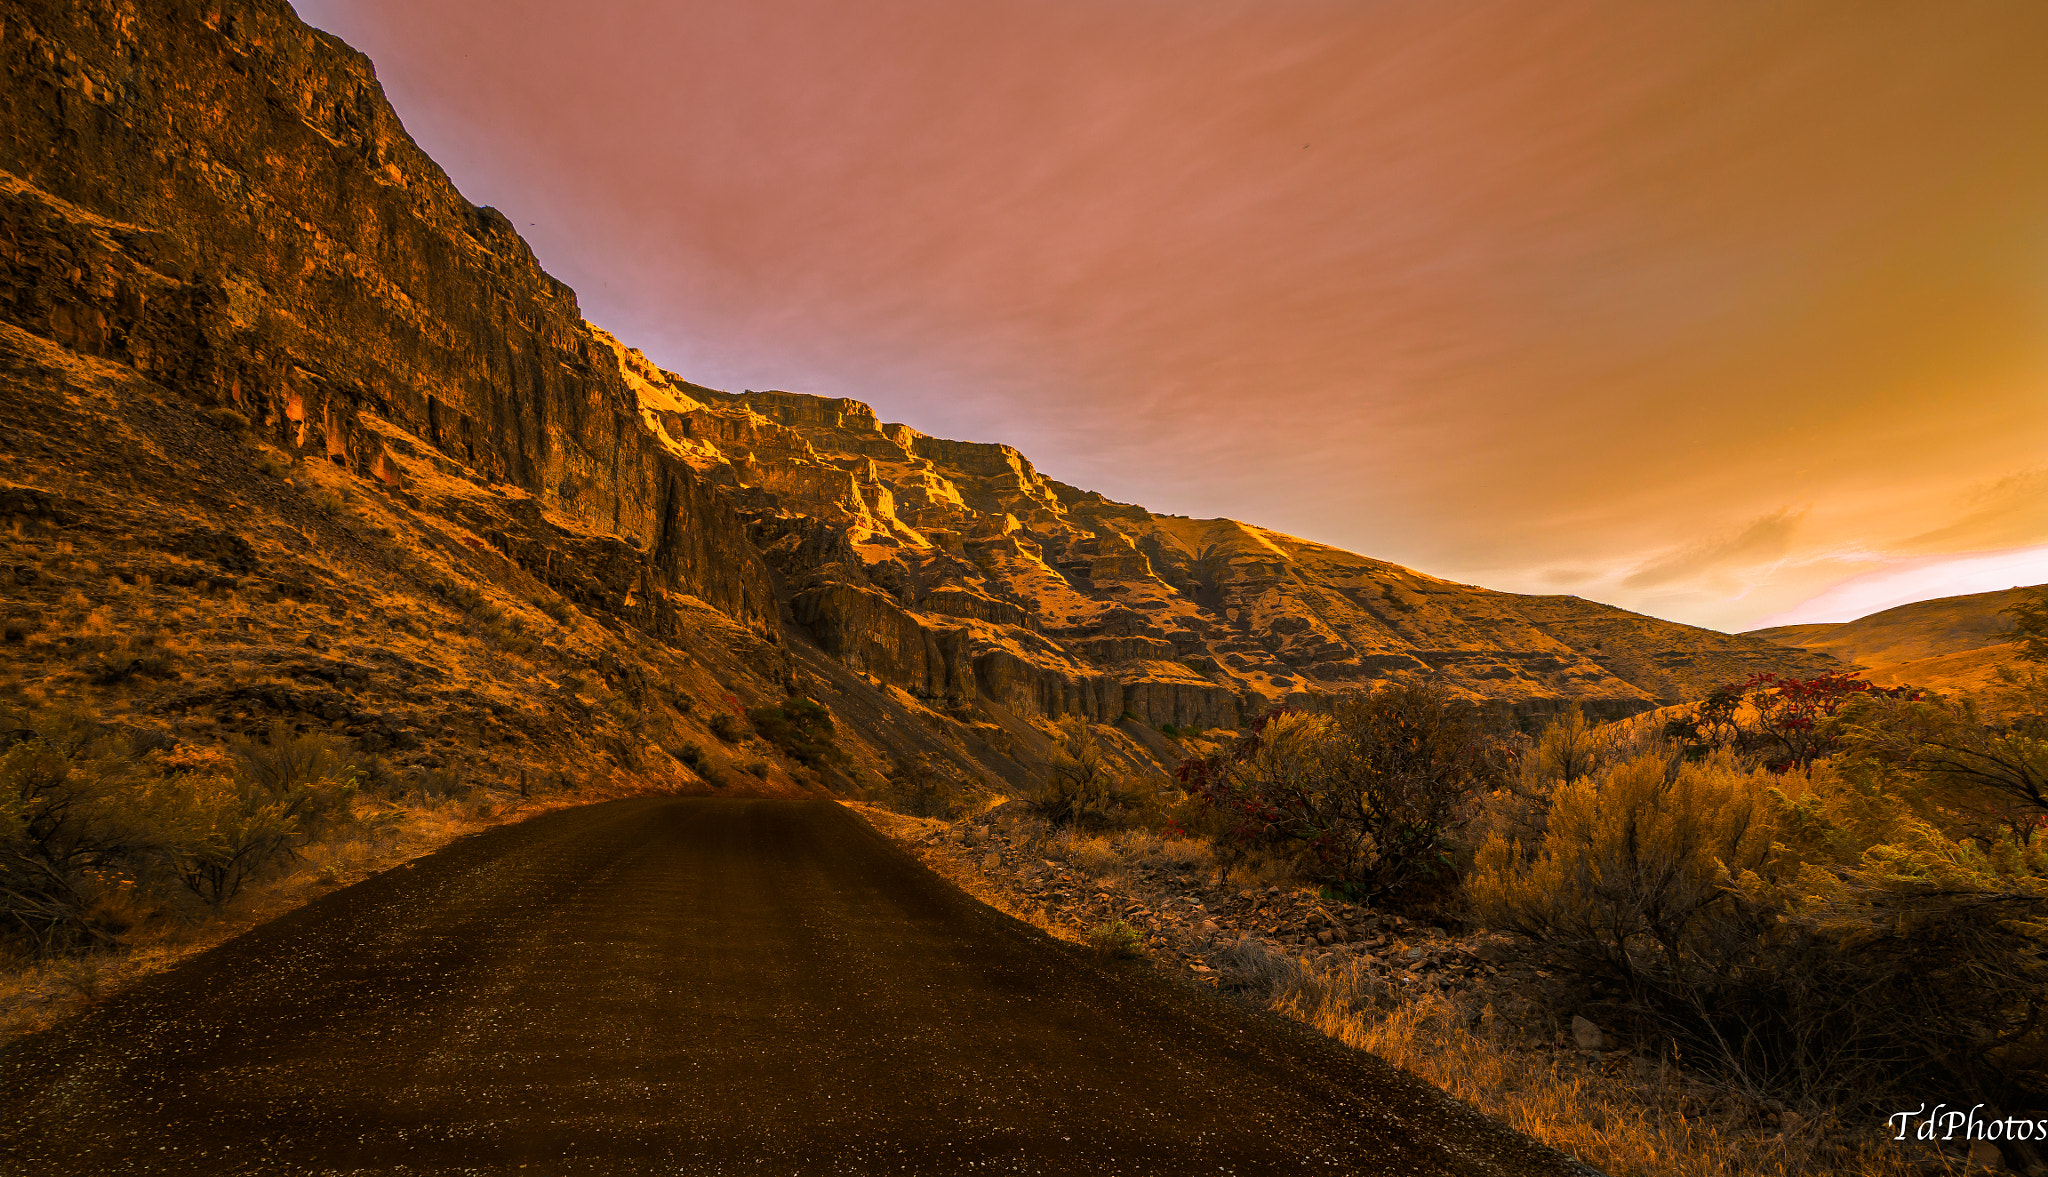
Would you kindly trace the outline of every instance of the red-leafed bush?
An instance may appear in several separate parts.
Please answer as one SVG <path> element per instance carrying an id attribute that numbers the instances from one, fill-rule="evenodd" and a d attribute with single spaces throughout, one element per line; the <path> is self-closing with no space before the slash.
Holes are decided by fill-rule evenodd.
<path id="1" fill-rule="evenodd" d="M 1839 725 L 1831 723 L 1851 700 L 1868 697 L 1917 700 L 1921 693 L 1910 687 L 1878 687 L 1850 673 L 1827 674 L 1808 679 L 1797 679 L 1766 672 L 1717 688 L 1691 712 L 1668 720 L 1663 733 L 1684 747 L 1689 757 L 1697 761 L 1717 749 L 1727 748 L 1752 757 L 1775 773 L 1805 769 L 1816 761 L 1841 752 Z"/>

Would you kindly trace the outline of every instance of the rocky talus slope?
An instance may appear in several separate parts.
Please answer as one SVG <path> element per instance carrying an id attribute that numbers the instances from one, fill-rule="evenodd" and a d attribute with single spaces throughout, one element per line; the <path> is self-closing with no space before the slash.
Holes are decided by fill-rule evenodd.
<path id="1" fill-rule="evenodd" d="M 241 731 L 279 719 L 340 731 L 411 768 L 512 778 L 630 770 L 698 785 L 794 792 L 875 778 L 912 757 L 1002 788 L 1029 783 L 1055 718 L 1086 716 L 1132 765 L 1170 763 L 1182 749 L 1155 726 L 1233 727 L 1277 703 L 1308 705 L 1391 676 L 1441 671 L 1470 695 L 1532 714 L 1578 699 L 1600 714 L 1628 714 L 1755 671 L 1832 668 L 1829 656 L 1659 621 L 1577 599 L 1491 593 L 1232 521 L 1164 517 L 1047 479 L 1008 446 L 931 439 L 852 402 L 781 393 L 728 394 L 689 384 L 583 320 L 574 293 L 545 273 L 503 215 L 468 203 L 404 132 L 361 54 L 300 22 L 281 0 L 0 0 L 0 493 L 6 636 L 17 689 L 78 698 L 140 726 Z M 822 761 L 736 731 L 722 716 L 795 693 L 830 707 L 844 756 Z"/>
<path id="2" fill-rule="evenodd" d="M 1290 879 L 1285 886 L 1245 879 L 1231 881 L 1200 842 L 1167 840 L 1141 831 L 1096 838 L 1053 830 L 1020 802 L 1011 802 L 954 822 L 904 817 L 866 806 L 858 811 L 927 864 L 994 905 L 1078 942 L 1111 921 L 1122 921 L 1138 935 L 1137 945 L 1154 961 L 1212 986 L 1245 983 L 1242 942 L 1249 941 L 1268 956 L 1370 977 L 1390 994 L 1408 988 L 1457 988 L 1499 975 L 1510 958 L 1504 938 L 1481 931 L 1457 938 L 1437 928 L 1328 898 L 1318 889 Z M 1527 1012 L 1528 1004 L 1504 998 L 1515 1012 Z"/>

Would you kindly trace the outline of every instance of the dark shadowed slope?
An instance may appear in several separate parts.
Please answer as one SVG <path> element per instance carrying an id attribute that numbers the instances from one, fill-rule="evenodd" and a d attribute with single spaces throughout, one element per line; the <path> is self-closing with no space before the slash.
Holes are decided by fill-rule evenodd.
<path id="1" fill-rule="evenodd" d="M 1559 1173 L 1568 1163 L 1369 1057 L 1126 966 L 1104 966 L 961 895 L 832 803 L 658 798 L 569 810 L 489 833 L 331 896 L 0 1054 L 1 1151 L 12 1173 L 520 1172 L 663 1173 Z"/>

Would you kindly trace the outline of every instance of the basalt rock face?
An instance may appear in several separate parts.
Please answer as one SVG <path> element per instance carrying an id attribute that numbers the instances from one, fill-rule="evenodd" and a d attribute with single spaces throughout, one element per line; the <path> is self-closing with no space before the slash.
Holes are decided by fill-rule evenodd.
<path id="1" fill-rule="evenodd" d="M 989 698 L 1022 715 L 1075 714 L 1105 722 L 1127 712 L 1150 724 L 1231 727 L 1278 704 L 1319 708 L 1340 693 L 1411 674 L 1441 675 L 1470 695 L 1533 716 L 1574 703 L 1611 718 L 1699 695 L 1760 670 L 1808 672 L 1835 667 L 1832 660 L 1567 597 L 1518 596 L 1451 582 L 1235 521 L 1165 517 L 1048 479 L 1010 446 L 932 439 L 904 425 L 881 423 L 864 403 L 777 392 L 726 394 L 690 385 L 613 340 L 616 357 L 642 401 L 643 416 L 673 454 L 716 481 L 758 496 L 759 511 L 825 523 L 843 544 L 801 546 L 811 556 L 782 562 L 797 587 L 795 617 L 842 661 L 921 694 Z"/>
<path id="2" fill-rule="evenodd" d="M 571 528 L 623 536 L 643 549 L 649 577 L 759 628 L 771 628 L 776 609 L 769 581 L 737 515 L 648 437 L 616 364 L 583 323 L 573 292 L 546 274 L 502 214 L 470 205 L 402 130 L 363 55 L 300 22 L 283 2 L 16 2 L 0 4 L 0 56 L 10 83 L 0 93 L 0 251 L 6 251 L 5 320 L 87 355 L 120 362 L 192 399 L 232 407 L 258 422 L 266 437 L 402 489 L 403 479 L 384 449 L 393 433 L 409 436 L 486 481 L 514 485 Z"/>
<path id="3" fill-rule="evenodd" d="M 573 292 L 547 275 L 503 215 L 470 205 L 404 133 L 361 54 L 303 24 L 278 0 L 0 0 L 0 397 L 1 552 L 16 588 L 5 623 L 32 676 L 118 691 L 136 713 L 255 727 L 279 709 L 432 765 L 479 746 L 521 772 L 570 756 L 640 763 L 697 743 L 781 788 L 822 778 L 709 740 L 711 714 L 807 692 L 846 720 L 847 774 L 883 773 L 912 755 L 1015 784 L 1029 779 L 1050 719 L 1090 718 L 1133 763 L 1172 759 L 1143 724 L 1229 729 L 1280 703 L 1307 707 L 1400 675 L 1443 674 L 1470 696 L 1533 715 L 1576 700 L 1607 716 L 1693 696 L 1752 671 L 1832 669 L 1827 656 L 1641 617 L 1585 601 L 1488 592 L 1233 521 L 1165 517 L 1051 480 L 1010 446 L 933 439 L 853 401 L 778 392 L 727 393 L 692 384 L 582 320 Z M 152 679 L 78 659 L 130 656 L 108 624 L 171 642 L 190 669 Z M 348 702 L 283 683 L 311 664 Z M 417 730 L 439 712 L 468 717 L 441 738 Z"/>
<path id="4" fill-rule="evenodd" d="M 1029 780 L 992 724 L 930 713 L 851 674 L 790 623 L 788 567 L 814 579 L 852 551 L 828 525 L 764 509 L 761 490 L 706 475 L 661 444 L 610 344 L 583 322 L 572 292 L 544 273 L 503 215 L 468 204 L 404 133 L 361 54 L 305 26 L 277 0 L 210 3 L 0 2 L 0 460 L 1 708 L 78 705 L 112 722 L 206 742 L 263 732 L 275 721 L 326 729 L 405 771 L 529 789 L 621 771 L 684 787 L 790 794 L 874 781 L 909 759 L 989 782 Z M 732 724 L 735 711 L 776 705 L 793 690 L 861 719 L 840 729 L 841 761 L 809 764 Z"/>

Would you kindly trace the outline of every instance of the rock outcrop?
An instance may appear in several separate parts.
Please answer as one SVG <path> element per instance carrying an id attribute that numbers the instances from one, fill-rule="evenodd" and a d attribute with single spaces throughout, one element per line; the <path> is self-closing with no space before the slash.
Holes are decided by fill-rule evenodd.
<path id="1" fill-rule="evenodd" d="M 1818 670 L 1834 663 L 1753 640 L 1675 624 L 1570 597 L 1519 596 L 1462 585 L 1231 520 L 1165 517 L 1048 479 L 1011 447 L 930 438 L 905 425 L 881 423 L 863 403 L 780 392 L 714 393 L 652 366 L 638 353 L 614 342 L 614 353 L 673 454 L 713 482 L 761 491 L 760 510 L 827 523 L 845 544 L 802 570 L 794 615 L 836 657 L 919 694 L 992 698 L 1025 715 L 1079 714 L 1102 722 L 1128 712 L 1147 723 L 1231 727 L 1275 705 L 1322 706 L 1337 693 L 1412 674 L 1442 675 L 1470 695 L 1534 716 L 1575 702 L 1609 718 L 1692 697 L 1759 670 Z"/>

